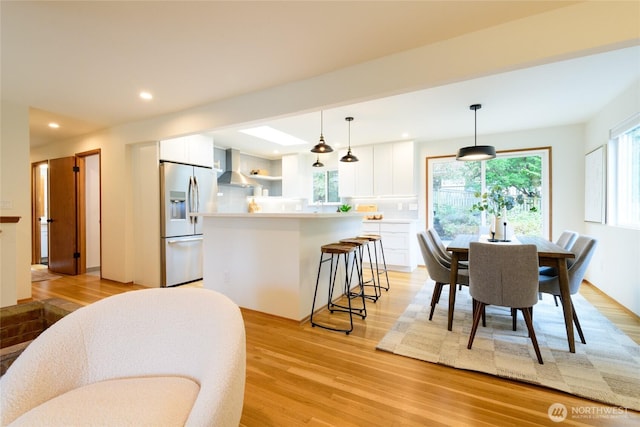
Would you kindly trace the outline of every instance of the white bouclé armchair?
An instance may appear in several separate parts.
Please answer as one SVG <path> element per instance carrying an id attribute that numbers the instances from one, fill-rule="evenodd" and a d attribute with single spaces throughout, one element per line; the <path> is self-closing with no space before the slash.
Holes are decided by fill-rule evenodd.
<path id="1" fill-rule="evenodd" d="M 75 311 L 53 325 L 30 344 L 0 380 L 0 418 L 2 426 L 82 425 L 153 426 L 238 426 L 241 417 L 245 385 L 246 351 L 244 323 L 238 306 L 222 294 L 201 288 L 161 288 L 128 292 L 110 297 Z"/>

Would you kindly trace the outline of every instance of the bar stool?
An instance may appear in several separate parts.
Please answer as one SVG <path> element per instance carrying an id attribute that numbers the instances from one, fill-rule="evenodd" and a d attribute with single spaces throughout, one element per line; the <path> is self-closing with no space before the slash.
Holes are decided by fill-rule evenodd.
<path id="1" fill-rule="evenodd" d="M 375 265 L 376 267 L 377 284 L 380 289 L 385 289 L 387 292 L 390 288 L 390 285 L 387 270 L 386 260 L 381 236 L 376 234 L 365 234 L 357 236 L 359 237 L 357 238 L 368 239 L 374 248 Z M 384 274 L 386 281 L 386 287 L 381 285 L 380 276 L 382 274 Z M 382 263 L 382 269 L 380 266 L 378 255 L 378 247 L 381 255 Z"/>
<path id="2" fill-rule="evenodd" d="M 353 273 L 353 268 L 358 269 L 358 278 L 360 278 L 361 274 L 357 263 L 352 263 L 352 270 L 349 269 L 349 259 L 351 255 L 357 257 L 356 246 L 338 243 L 334 243 L 321 246 L 321 253 L 310 319 L 312 327 L 316 326 L 333 331 L 344 332 L 348 335 L 353 329 L 353 316 L 356 315 L 364 319 L 366 316 L 366 310 L 364 292 L 361 291 L 357 296 L 361 296 L 362 304 L 361 308 L 353 307 L 351 303 L 352 299 L 351 294 L 351 277 Z M 314 321 L 315 306 L 322 267 L 325 262 L 330 262 L 328 295 L 327 302 L 327 308 L 330 313 L 339 312 L 344 312 L 349 314 L 350 327 L 347 329 L 334 327 L 327 324 L 322 324 Z M 343 292 L 347 300 L 347 305 L 338 304 L 333 297 L 336 279 L 341 255 L 342 255 L 345 273 L 344 282 L 344 288 Z M 358 284 L 360 286 L 360 279 Z"/>
<path id="3" fill-rule="evenodd" d="M 366 238 L 356 237 L 354 238 L 341 239 L 340 243 L 351 245 L 356 248 L 357 257 L 354 256 L 353 262 L 355 263 L 359 260 L 359 268 L 357 269 L 360 273 L 359 279 L 361 292 L 364 293 L 364 297 L 371 300 L 375 303 L 381 295 L 381 290 L 379 284 L 376 280 L 376 275 L 374 272 L 374 265 L 369 243 L 372 242 Z M 366 247 L 369 259 L 370 275 L 370 279 L 364 281 L 364 248 Z M 372 287 L 374 291 L 373 295 L 365 293 L 365 287 Z M 352 292 L 350 296 L 359 296 Z M 354 269 L 352 268 L 352 274 Z"/>

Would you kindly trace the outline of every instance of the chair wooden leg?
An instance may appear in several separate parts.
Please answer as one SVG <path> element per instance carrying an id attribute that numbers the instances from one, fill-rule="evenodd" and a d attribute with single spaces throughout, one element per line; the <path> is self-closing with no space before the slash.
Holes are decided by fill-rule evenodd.
<path id="1" fill-rule="evenodd" d="M 579 322 L 575 307 L 571 301 L 573 317 L 574 322 L 578 333 L 582 343 L 586 344 L 585 338 Z"/>
<path id="2" fill-rule="evenodd" d="M 522 310 L 529 333 L 539 364 L 543 364 L 543 361 L 541 355 L 533 326 L 532 317 L 531 313 L 533 309 L 530 307 L 520 309 Z"/>
<path id="3" fill-rule="evenodd" d="M 483 327 L 486 327 L 486 314 L 485 307 L 484 305 L 481 309 L 482 315 L 482 323 Z"/>
<path id="4" fill-rule="evenodd" d="M 481 316 L 484 311 L 486 304 L 478 301 L 474 300 L 474 307 L 475 307 L 473 319 L 472 328 L 469 339 L 467 349 L 471 349 L 480 320 Z"/>
<path id="5" fill-rule="evenodd" d="M 586 345 L 586 341 L 579 322 L 575 308 L 571 299 L 570 298 L 570 303 L 572 307 L 573 320 L 580 338 L 582 343 Z M 564 301 L 561 296 L 557 296 L 560 300 L 561 303 L 564 307 Z M 554 294 L 554 298 L 556 297 Z"/>
<path id="6" fill-rule="evenodd" d="M 431 303 L 431 307 L 429 316 L 429 320 L 431 321 L 434 313 L 435 307 L 439 301 L 444 284 L 439 282 L 436 282 L 432 296 Z"/>
<path id="7" fill-rule="evenodd" d="M 512 330 L 515 331 L 517 330 L 517 309 L 513 308 L 511 308 L 512 324 Z"/>

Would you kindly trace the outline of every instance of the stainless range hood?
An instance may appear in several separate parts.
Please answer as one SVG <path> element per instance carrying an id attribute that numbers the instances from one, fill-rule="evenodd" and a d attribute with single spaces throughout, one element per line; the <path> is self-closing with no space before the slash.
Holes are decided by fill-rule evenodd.
<path id="1" fill-rule="evenodd" d="M 226 170 L 218 179 L 218 185 L 228 185 L 246 187 L 251 187 L 256 185 L 255 181 L 240 172 L 240 154 L 239 150 L 233 149 L 226 149 Z"/>

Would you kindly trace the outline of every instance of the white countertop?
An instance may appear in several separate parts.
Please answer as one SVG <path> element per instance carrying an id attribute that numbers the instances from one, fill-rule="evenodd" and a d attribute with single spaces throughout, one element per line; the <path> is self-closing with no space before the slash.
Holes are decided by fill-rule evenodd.
<path id="1" fill-rule="evenodd" d="M 195 213 L 191 215 L 196 216 L 218 218 L 252 218 L 275 219 L 284 219 L 288 218 L 293 219 L 329 219 L 352 218 L 364 217 L 367 213 L 363 212 L 333 213 L 289 212 L 283 213 L 261 213 Z"/>
<path id="2" fill-rule="evenodd" d="M 373 223 L 392 223 L 405 224 L 415 222 L 419 220 L 415 219 L 407 219 L 409 218 L 401 219 L 392 219 L 382 218 L 384 219 L 376 220 L 365 220 L 362 222 Z"/>

